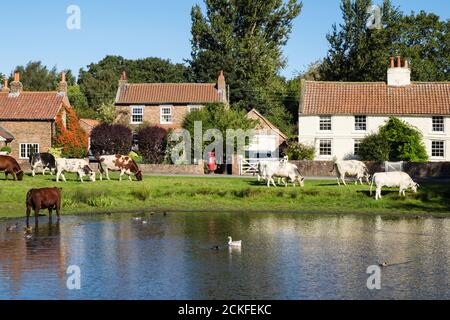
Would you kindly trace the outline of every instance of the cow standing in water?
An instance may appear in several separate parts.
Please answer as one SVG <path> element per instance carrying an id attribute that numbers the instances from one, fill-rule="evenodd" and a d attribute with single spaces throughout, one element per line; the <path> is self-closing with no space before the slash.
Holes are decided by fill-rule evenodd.
<path id="1" fill-rule="evenodd" d="M 0 172 L 3 171 L 5 172 L 5 180 L 8 180 L 8 174 L 10 174 L 13 176 L 14 180 L 19 180 L 20 182 L 23 178 L 23 174 L 24 174 L 18 163 L 14 158 L 10 156 L 0 155 Z"/>
<path id="2" fill-rule="evenodd" d="M 61 198 L 61 188 L 56 188 L 51 188 L 33 189 L 29 190 L 26 197 L 26 203 L 27 227 L 28 230 L 29 226 L 29 219 L 32 209 L 34 210 L 36 223 L 37 224 L 40 209 L 48 209 L 50 222 L 52 218 L 52 210 L 56 210 L 57 218 L 59 222 L 60 218 Z"/>
<path id="3" fill-rule="evenodd" d="M 133 159 L 128 156 L 122 155 L 106 155 L 104 156 L 98 156 L 97 159 L 99 163 L 100 179 L 101 181 L 103 178 L 103 174 L 105 174 L 107 179 L 110 180 L 109 175 L 109 170 L 114 171 L 120 171 L 120 175 L 119 179 L 121 182 L 123 174 L 127 174 L 130 181 L 132 180 L 131 176 L 133 173 L 138 181 L 142 181 L 142 173 L 137 164 Z"/>

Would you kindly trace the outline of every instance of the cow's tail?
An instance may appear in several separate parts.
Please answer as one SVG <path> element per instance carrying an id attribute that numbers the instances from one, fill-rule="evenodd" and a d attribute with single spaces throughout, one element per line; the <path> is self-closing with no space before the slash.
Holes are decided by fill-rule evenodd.
<path id="1" fill-rule="evenodd" d="M 336 163 L 334 163 L 331 171 L 330 172 L 330 173 L 334 171 L 335 171 L 336 167 Z"/>
<path id="2" fill-rule="evenodd" d="M 32 189 L 28 191 L 26 197 L 26 202 L 25 204 L 27 205 L 31 203 L 32 191 L 35 189 Z"/>

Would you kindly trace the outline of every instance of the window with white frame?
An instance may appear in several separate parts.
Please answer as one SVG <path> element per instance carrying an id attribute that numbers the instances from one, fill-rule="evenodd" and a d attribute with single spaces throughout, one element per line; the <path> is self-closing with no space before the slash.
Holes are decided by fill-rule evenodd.
<path id="1" fill-rule="evenodd" d="M 19 148 L 20 146 L 20 155 L 19 155 L 21 159 L 29 159 L 30 156 L 36 153 L 39 153 L 39 144 L 33 143 L 20 143 Z"/>
<path id="2" fill-rule="evenodd" d="M 363 115 L 359 115 L 355 116 L 355 130 L 358 131 L 366 131 L 367 129 L 367 117 Z"/>
<path id="3" fill-rule="evenodd" d="M 203 107 L 203 105 L 188 105 L 188 111 L 190 112 L 198 110 L 201 110 Z"/>
<path id="4" fill-rule="evenodd" d="M 359 152 L 361 143 L 363 141 L 360 139 L 355 139 L 354 142 L 354 154 L 355 156 L 359 156 Z"/>
<path id="5" fill-rule="evenodd" d="M 131 123 L 136 124 L 144 123 L 143 122 L 144 106 L 131 106 Z"/>
<path id="6" fill-rule="evenodd" d="M 436 157 L 443 158 L 445 155 L 445 142 L 443 141 L 432 141 L 432 145 L 431 152 L 432 157 Z"/>
<path id="7" fill-rule="evenodd" d="M 432 119 L 432 131 L 435 132 L 444 132 L 444 117 L 442 116 L 433 116 Z"/>
<path id="8" fill-rule="evenodd" d="M 172 122 L 172 106 L 168 105 L 166 106 L 161 106 L 160 109 L 160 123 L 163 124 L 171 124 Z"/>
<path id="9" fill-rule="evenodd" d="M 319 123 L 319 130 L 322 131 L 331 131 L 332 129 L 332 121 L 331 116 L 320 116 Z"/>
<path id="10" fill-rule="evenodd" d="M 331 156 L 332 154 L 332 140 L 329 139 L 319 140 L 319 155 L 324 156 Z"/>

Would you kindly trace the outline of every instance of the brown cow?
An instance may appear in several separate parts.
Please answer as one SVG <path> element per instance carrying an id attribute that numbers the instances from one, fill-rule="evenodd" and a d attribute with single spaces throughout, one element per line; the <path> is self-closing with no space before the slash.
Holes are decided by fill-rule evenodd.
<path id="1" fill-rule="evenodd" d="M 27 228 L 29 228 L 29 219 L 32 208 L 34 210 L 36 223 L 37 223 L 39 213 L 40 209 L 48 209 L 49 213 L 49 220 L 53 219 L 52 218 L 52 210 L 55 209 L 56 211 L 58 222 L 60 219 L 61 195 L 61 188 L 50 188 L 32 189 L 28 191 L 26 198 L 26 204 L 27 208 L 26 212 L 27 216 Z"/>
<path id="2" fill-rule="evenodd" d="M 10 156 L 0 155 L 0 171 L 4 171 L 5 173 L 5 180 L 8 180 L 8 174 L 12 174 L 14 180 L 19 180 L 20 182 L 23 178 L 23 172 L 18 163 L 14 158 Z"/>
<path id="3" fill-rule="evenodd" d="M 97 159 L 99 163 L 100 179 L 101 181 L 103 178 L 103 174 L 105 174 L 107 179 L 110 180 L 109 175 L 109 170 L 114 171 L 120 171 L 120 175 L 119 180 L 122 180 L 122 175 L 127 174 L 131 182 L 131 174 L 135 175 L 137 181 L 142 181 L 142 173 L 137 164 L 131 157 L 124 155 L 105 155 L 103 156 L 98 156 Z"/>

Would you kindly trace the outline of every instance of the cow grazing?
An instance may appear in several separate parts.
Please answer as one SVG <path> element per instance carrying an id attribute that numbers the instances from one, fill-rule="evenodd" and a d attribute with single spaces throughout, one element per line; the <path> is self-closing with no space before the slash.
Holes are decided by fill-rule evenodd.
<path id="1" fill-rule="evenodd" d="M 355 186 L 359 182 L 363 185 L 362 178 L 365 178 L 366 182 L 369 184 L 370 175 L 366 166 L 363 162 L 355 160 L 344 160 L 340 161 L 335 161 L 333 168 L 330 172 L 336 171 L 338 184 L 340 185 L 341 180 L 345 186 L 346 185 L 345 176 L 351 176 L 356 177 Z"/>
<path id="2" fill-rule="evenodd" d="M 0 171 L 4 171 L 5 173 L 5 180 L 8 180 L 8 174 L 10 174 L 13 176 L 14 180 L 19 180 L 20 182 L 23 178 L 23 174 L 24 174 L 18 163 L 13 157 L 4 155 L 0 155 Z"/>
<path id="3" fill-rule="evenodd" d="M 57 172 L 56 177 L 56 181 L 59 182 L 60 175 L 65 183 L 66 179 L 64 175 L 65 172 L 78 173 L 81 182 L 83 182 L 83 177 L 87 175 L 92 182 L 95 182 L 96 178 L 95 173 L 90 167 L 88 161 L 84 159 L 75 159 L 57 158 L 56 161 L 56 168 Z"/>
<path id="4" fill-rule="evenodd" d="M 142 173 L 137 164 L 131 157 L 124 155 L 105 155 L 103 156 L 99 156 L 97 157 L 99 165 L 100 176 L 100 180 L 104 179 L 103 178 L 103 173 L 109 181 L 109 171 L 120 171 L 119 179 L 121 182 L 123 174 L 127 174 L 130 181 L 132 180 L 131 176 L 133 173 L 138 181 L 142 181 Z"/>
<path id="5" fill-rule="evenodd" d="M 57 217 L 58 221 L 60 219 L 61 197 L 61 188 L 55 188 L 51 188 L 33 189 L 29 190 L 26 196 L 26 205 L 27 225 L 27 229 L 29 229 L 29 219 L 32 208 L 34 210 L 36 223 L 38 218 L 39 212 L 42 209 L 48 209 L 50 221 L 52 217 L 52 210 L 56 210 Z"/>
<path id="6" fill-rule="evenodd" d="M 399 195 L 405 196 L 405 190 L 411 188 L 415 194 L 419 185 L 415 182 L 412 179 L 407 173 L 401 172 L 380 172 L 373 175 L 371 184 L 370 189 L 370 195 L 372 195 L 372 189 L 374 182 L 376 186 L 376 193 L 375 198 L 376 200 L 381 199 L 381 190 L 383 186 L 390 187 L 399 187 Z"/>
<path id="7" fill-rule="evenodd" d="M 284 161 L 280 162 L 262 163 L 260 166 L 260 172 L 262 176 L 267 182 L 267 187 L 270 187 L 271 182 L 276 188 L 275 182 L 273 178 L 275 177 L 282 178 L 285 185 L 287 188 L 288 184 L 286 179 L 290 179 L 290 180 L 295 188 L 295 182 L 298 182 L 301 187 L 305 186 L 304 185 L 304 177 L 302 177 L 296 165 Z"/>
<path id="8" fill-rule="evenodd" d="M 55 158 L 52 154 L 48 153 L 36 153 L 32 155 L 31 155 L 29 160 L 32 170 L 32 174 L 33 178 L 35 175 L 35 171 L 37 167 L 42 167 L 43 169 L 42 174 L 45 175 L 46 170 L 49 170 L 52 175 L 53 173 L 52 171 L 56 169 L 56 165 Z"/>

